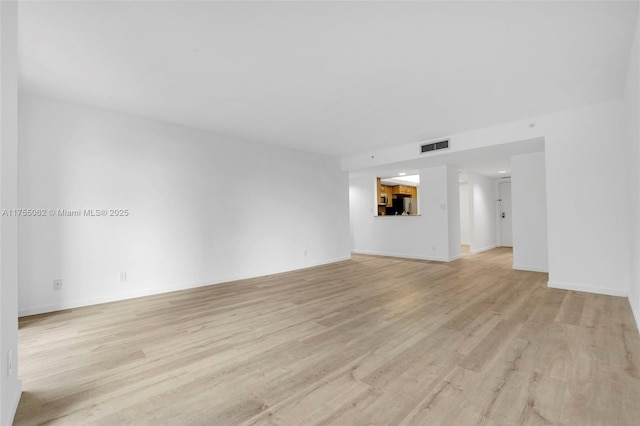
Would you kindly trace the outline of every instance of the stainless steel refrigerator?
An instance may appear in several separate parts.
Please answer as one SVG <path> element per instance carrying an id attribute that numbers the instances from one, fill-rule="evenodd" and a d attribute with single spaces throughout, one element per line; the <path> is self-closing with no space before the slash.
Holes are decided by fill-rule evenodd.
<path id="1" fill-rule="evenodd" d="M 410 198 L 407 197 L 403 198 L 403 211 L 410 215 L 416 215 L 418 214 L 417 209 L 417 199 L 415 198 Z"/>

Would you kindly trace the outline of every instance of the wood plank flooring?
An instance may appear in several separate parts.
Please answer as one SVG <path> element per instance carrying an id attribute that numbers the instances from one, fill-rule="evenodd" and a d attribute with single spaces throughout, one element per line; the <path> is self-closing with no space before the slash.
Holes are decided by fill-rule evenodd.
<path id="1" fill-rule="evenodd" d="M 511 270 L 512 255 L 509 249 L 497 249 L 477 255 L 470 255 L 449 264 L 355 255 L 353 260 L 306 270 L 20 319 L 20 373 L 24 389 L 15 424 L 181 425 L 244 424 L 310 425 L 314 424 L 483 425 L 547 424 L 570 425 L 636 425 L 640 423 L 640 340 L 627 299 L 546 288 L 547 274 Z"/>

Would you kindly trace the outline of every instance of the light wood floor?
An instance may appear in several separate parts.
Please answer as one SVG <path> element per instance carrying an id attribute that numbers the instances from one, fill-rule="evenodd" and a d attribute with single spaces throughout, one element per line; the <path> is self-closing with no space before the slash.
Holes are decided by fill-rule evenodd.
<path id="1" fill-rule="evenodd" d="M 190 424 L 273 424 L 292 425 L 335 424 L 508 425 L 512 424 L 629 425 L 640 423 L 640 339 L 626 299 L 545 288 L 547 274 L 511 270 L 511 250 L 497 249 L 447 264 L 355 255 L 351 261 L 296 272 L 26 318 L 20 320 L 20 374 L 25 389 L 16 418 L 16 424 Z"/>

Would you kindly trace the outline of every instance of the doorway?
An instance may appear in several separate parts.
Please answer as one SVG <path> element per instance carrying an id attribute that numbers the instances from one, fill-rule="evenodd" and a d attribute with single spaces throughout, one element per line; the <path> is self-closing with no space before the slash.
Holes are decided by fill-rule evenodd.
<path id="1" fill-rule="evenodd" d="M 500 182 L 498 186 L 499 192 L 499 211 L 500 233 L 500 246 L 507 247 L 513 247 L 512 215 L 511 188 L 511 182 Z"/>

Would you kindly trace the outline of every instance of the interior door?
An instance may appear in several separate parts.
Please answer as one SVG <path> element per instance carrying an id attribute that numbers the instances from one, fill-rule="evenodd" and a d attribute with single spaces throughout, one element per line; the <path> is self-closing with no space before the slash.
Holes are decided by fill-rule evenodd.
<path id="1" fill-rule="evenodd" d="M 499 184 L 500 200 L 500 211 L 501 237 L 501 246 L 511 247 L 513 246 L 512 227 L 511 198 L 511 182 L 503 182 Z"/>

